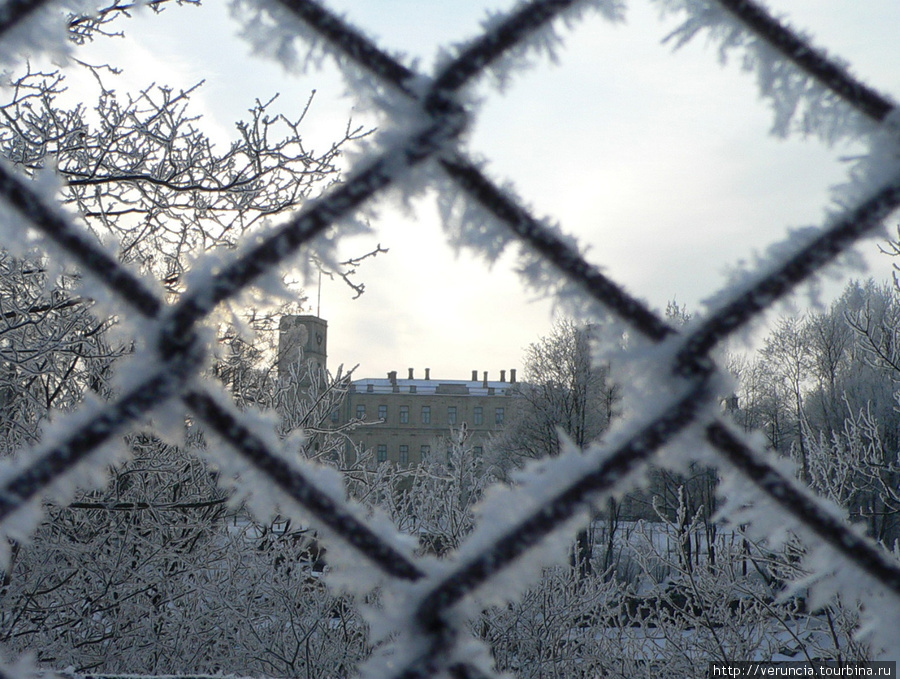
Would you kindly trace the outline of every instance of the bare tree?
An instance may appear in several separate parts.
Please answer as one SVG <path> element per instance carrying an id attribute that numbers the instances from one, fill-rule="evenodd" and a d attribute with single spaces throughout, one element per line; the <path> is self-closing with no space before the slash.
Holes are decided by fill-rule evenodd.
<path id="1" fill-rule="evenodd" d="M 120 94 L 103 83 L 114 76 L 107 69 L 87 67 L 95 74 L 100 94 L 93 110 L 61 103 L 66 84 L 64 73 L 28 70 L 12 79 L 0 108 L 0 153 L 28 177 L 53 169 L 60 178 L 60 197 L 99 237 L 116 242 L 120 257 L 160 279 L 172 296 L 182 289 L 181 279 L 191 255 L 216 247 L 233 247 L 241 235 L 300 205 L 310 194 L 339 179 L 337 160 L 343 146 L 365 133 L 348 125 L 346 134 L 320 154 L 306 149 L 300 129 L 306 110 L 293 120 L 272 112 L 276 99 L 254 103 L 247 120 L 237 124 L 237 139 L 221 150 L 201 131 L 199 119 L 191 112 L 190 97 L 199 85 L 178 93 L 165 87 L 150 87 L 134 95 Z M 45 253 L 35 251 L 18 259 L 0 252 L 0 284 L 3 288 L 0 353 L 0 403 L 5 427 L 17 443 L 33 441 L 36 422 L 53 409 L 69 409 L 87 386 L 102 394 L 112 359 L 130 351 L 130 339 L 111 340 L 107 331 L 117 318 L 94 319 L 91 315 L 93 300 L 82 292 L 78 271 L 58 271 Z M 70 18 L 80 35 L 98 21 L 108 29 L 113 18 L 131 9 L 129 4 L 113 3 L 94 19 Z M 358 296 L 363 286 L 352 278 L 364 256 L 345 261 L 334 274 L 343 277 Z M 223 343 L 239 336 L 233 329 L 222 327 Z M 267 313 L 258 311 L 249 313 L 258 321 Z M 270 360 L 261 350 L 256 358 Z"/>
<path id="2" fill-rule="evenodd" d="M 900 311 L 895 286 L 868 281 L 849 283 L 841 297 L 824 312 L 779 320 L 758 356 L 741 364 L 739 405 L 731 414 L 746 427 L 762 427 L 773 450 L 796 459 L 799 477 L 817 491 L 846 507 L 854 518 L 864 519 L 872 536 L 889 544 L 898 537 L 898 513 L 892 489 L 896 482 L 900 419 L 896 406 L 896 395 L 900 378 L 897 327 Z"/>
<path id="3" fill-rule="evenodd" d="M 76 290 L 75 276 L 64 275 L 57 278 L 54 285 L 42 261 L 17 259 L 0 250 L 0 433 L 0 454 L 7 455 L 38 440 L 41 424 L 52 410 L 63 411 L 71 409 L 82 400 L 84 392 L 89 390 L 101 395 L 106 395 L 111 363 L 126 350 L 121 346 L 111 346 L 105 334 L 112 321 L 96 319 L 89 311 L 89 306 Z"/>
<path id="4" fill-rule="evenodd" d="M 524 358 L 524 380 L 519 389 L 520 402 L 514 420 L 508 424 L 502 437 L 495 446 L 495 452 L 500 455 L 502 464 L 507 468 L 521 466 L 525 460 L 555 455 L 559 453 L 561 432 L 579 446 L 585 446 L 605 432 L 615 415 L 620 397 L 618 388 L 610 381 L 608 368 L 595 366 L 592 357 L 590 327 L 581 327 L 569 319 L 556 321 L 549 335 L 530 345 L 526 350 Z"/>
<path id="5" fill-rule="evenodd" d="M 271 112 L 277 98 L 254 102 L 248 120 L 236 124 L 237 137 L 226 149 L 220 149 L 200 130 L 198 117 L 190 111 L 190 98 L 200 85 L 181 92 L 154 85 L 134 95 L 121 95 L 104 84 L 109 74 L 94 67 L 99 92 L 97 103 L 90 112 L 80 105 L 65 107 L 60 102 L 66 83 L 64 73 L 29 71 L 13 80 L 8 101 L 0 105 L 0 152 L 29 176 L 44 168 L 54 167 L 62 182 L 61 199 L 78 213 L 94 232 L 117 243 L 121 257 L 156 275 L 173 294 L 178 292 L 188 259 L 196 253 L 218 247 L 232 248 L 245 233 L 261 226 L 264 221 L 297 208 L 308 197 L 338 179 L 337 159 L 344 145 L 366 134 L 361 128 L 352 128 L 321 153 L 306 148 L 300 128 L 313 100 L 311 95 L 306 108 L 294 119 Z"/>
<path id="6" fill-rule="evenodd" d="M 174 446 L 140 431 L 125 439 L 132 459 L 113 471 L 106 489 L 80 494 L 66 507 L 51 506 L 31 545 L 17 545 L 0 587 L 0 636 L 15 650 L 38 650 L 41 663 L 87 670 L 212 672 L 223 670 L 262 674 L 344 674 L 365 650 L 365 628 L 345 602 L 328 595 L 312 573 L 314 537 L 301 526 L 259 524 L 229 504 L 229 494 L 218 486 L 218 472 L 199 462 L 194 452 L 208 445 L 203 434 L 187 420 L 184 446 Z M 300 129 L 313 98 L 296 119 L 275 113 L 276 98 L 255 102 L 232 143 L 221 149 L 206 136 L 189 100 L 199 85 L 184 91 L 154 86 L 130 96 L 108 86 L 113 69 L 83 66 L 94 74 L 99 93 L 94 108 L 65 105 L 66 74 L 31 70 L 12 78 L 0 107 L 0 153 L 28 178 L 55 171 L 60 199 L 100 238 L 115 244 L 120 258 L 161 281 L 170 296 L 179 296 L 192 255 L 213 248 L 227 248 L 339 179 L 337 160 L 344 146 L 367 132 L 348 124 L 345 134 L 319 153 L 307 148 Z M 83 289 L 79 271 L 55 269 L 47 253 L 0 253 L 0 428 L 4 455 L 37 441 L 43 424 L 60 411 L 74 408 L 91 391 L 101 398 L 110 397 L 112 364 L 131 349 L 132 339 L 109 333 L 116 317 L 95 317 L 95 302 Z M 345 393 L 346 379 L 316 375 L 303 394 L 294 383 L 301 375 L 278 380 L 272 370 L 276 357 L 264 342 L 275 308 L 242 312 L 259 333 L 253 340 L 226 322 L 218 329 L 223 352 L 214 368 L 242 406 L 284 412 L 283 434 L 301 426 L 314 434 L 297 453 L 345 467 L 364 470 L 364 454 L 346 456 L 347 438 L 323 424 Z M 132 4 L 115 2 L 93 16 L 69 16 L 71 35 L 76 41 L 114 32 L 114 20 L 130 11 Z M 357 295 L 363 288 L 352 276 L 365 257 L 385 251 L 379 247 L 372 254 L 350 259 L 328 274 L 342 277 Z M 366 480 L 358 475 L 354 488 L 366 493 Z"/>
<path id="7" fill-rule="evenodd" d="M 111 480 L 104 489 L 81 494 L 67 506 L 48 506 L 48 514 L 29 545 L 17 548 L 0 590 L 0 640 L 17 651 L 35 650 L 40 663 L 56 667 L 74 666 L 79 672 L 205 673 L 222 671 L 283 676 L 332 676 L 344 674 L 368 653 L 365 625 L 349 600 L 329 593 L 319 576 L 326 556 L 309 528 L 278 517 L 268 523 L 253 519 L 219 482 L 219 473 L 201 461 L 201 451 L 210 445 L 201 429 L 187 421 L 184 445 L 173 446 L 150 434 L 136 433 L 126 439 L 132 458 L 111 471 Z M 315 421 L 341 403 L 348 381 L 317 374 L 313 380 L 295 371 L 267 396 L 271 409 L 291 408 L 293 424 Z M 297 454 L 336 466 L 346 473 L 348 490 L 362 501 L 374 499 L 373 490 L 383 486 L 376 472 L 370 473 L 365 451 L 350 450 L 347 431 L 318 431 L 314 427 Z"/>
<path id="8" fill-rule="evenodd" d="M 470 443 L 465 427 L 449 431 L 448 436 L 435 440 L 430 452 L 419 465 L 403 469 L 383 488 L 384 494 L 380 503 L 389 513 L 394 523 L 401 530 L 418 537 L 423 552 L 442 555 L 456 550 L 475 525 L 475 508 L 487 488 L 497 481 L 497 471 Z"/>
<path id="9" fill-rule="evenodd" d="M 549 335 L 526 348 L 524 380 L 519 389 L 519 401 L 513 417 L 502 434 L 492 443 L 493 453 L 502 469 L 518 468 L 528 460 L 557 455 L 560 451 L 560 436 L 565 435 L 581 448 L 597 439 L 609 426 L 616 414 L 621 391 L 610 379 L 608 368 L 595 365 L 592 353 L 592 330 L 590 326 L 580 326 L 570 320 L 564 319 L 556 322 Z M 592 569 L 591 555 L 593 548 L 591 532 L 586 530 L 579 534 L 573 560 L 585 574 Z M 611 499 L 607 505 L 612 536 L 618 510 L 617 502 Z"/>
<path id="10" fill-rule="evenodd" d="M 622 549 L 632 567 L 632 577 L 626 582 L 581 576 L 569 567 L 546 568 L 540 581 L 511 605 L 484 610 L 474 629 L 490 642 L 498 669 L 531 679 L 597 676 L 625 678 L 671 676 L 703 676 L 711 661 L 792 659 L 806 661 L 839 658 L 844 661 L 868 660 L 870 649 L 852 637 L 860 611 L 837 603 L 822 610 L 810 610 L 802 596 L 785 596 L 782 583 L 805 575 L 798 565 L 793 542 L 778 550 L 767 549 L 734 532 L 722 532 L 717 538 L 719 559 L 700 568 L 689 567 L 690 556 L 683 551 L 683 525 L 693 534 L 704 535 L 700 519 L 681 505 L 672 519 L 661 513 L 656 522 L 638 522 L 622 540 Z M 742 571 L 740 564 L 751 560 L 750 572 Z"/>
<path id="11" fill-rule="evenodd" d="M 767 338 L 761 354 L 780 388 L 786 393 L 791 404 L 794 427 L 792 434 L 792 442 L 796 446 L 800 463 L 800 479 L 808 483 L 810 478 L 809 470 L 808 449 L 804 434 L 803 422 L 804 416 L 804 396 L 813 366 L 807 329 L 807 325 L 801 320 L 790 317 L 780 318 L 771 335 Z"/>

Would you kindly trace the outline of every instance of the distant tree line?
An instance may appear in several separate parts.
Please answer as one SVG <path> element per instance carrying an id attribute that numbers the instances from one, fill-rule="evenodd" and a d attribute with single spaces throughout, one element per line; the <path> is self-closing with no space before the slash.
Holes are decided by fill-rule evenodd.
<path id="1" fill-rule="evenodd" d="M 732 369 L 740 383 L 734 416 L 745 428 L 763 432 L 771 449 L 796 461 L 798 477 L 819 493 L 846 508 L 852 521 L 863 523 L 870 536 L 890 547 L 900 536 L 900 458 L 900 412 L 897 399 L 900 382 L 900 295 L 895 284 L 870 281 L 853 281 L 827 310 L 779 319 L 759 352 L 753 357 L 732 359 Z"/>

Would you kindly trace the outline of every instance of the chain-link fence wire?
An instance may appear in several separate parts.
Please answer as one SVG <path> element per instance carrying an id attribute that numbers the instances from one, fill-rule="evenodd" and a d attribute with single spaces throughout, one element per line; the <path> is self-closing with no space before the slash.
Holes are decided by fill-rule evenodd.
<path id="1" fill-rule="evenodd" d="M 778 261 L 769 262 L 744 284 L 722 293 L 718 307 L 686 332 L 676 330 L 582 257 L 570 240 L 532 215 L 515 197 L 492 182 L 462 148 L 460 136 L 470 122 L 463 91 L 491 67 L 527 46 L 556 20 L 577 21 L 585 8 L 575 0 L 539 0 L 524 3 L 490 23 L 482 35 L 454 53 L 431 76 L 409 69 L 324 7 L 308 0 L 282 0 L 265 6 L 281 22 L 285 10 L 296 18 L 299 33 L 408 104 L 407 119 L 385 137 L 381 147 L 352 168 L 344 181 L 301 209 L 286 223 L 248 245 L 171 304 L 9 166 L 0 164 L 0 193 L 17 230 L 35 229 L 46 246 L 104 286 L 124 315 L 139 319 L 151 335 L 140 362 L 145 367 L 111 403 L 83 407 L 60 433 L 4 471 L 0 496 L 0 520 L 9 536 L 23 532 L 16 518 L 72 478 L 83 463 L 104 464 L 103 446 L 156 409 L 179 400 L 197 421 L 228 443 L 233 457 L 243 460 L 270 487 L 291 498 L 330 539 L 365 557 L 372 583 L 393 592 L 394 644 L 370 670 L 391 677 L 481 676 L 490 671 L 484 659 L 472 654 L 466 604 L 501 584 L 509 571 L 525 564 L 538 568 L 549 558 L 540 547 L 555 537 L 574 534 L 598 499 L 633 487 L 635 477 L 662 447 L 675 441 L 695 449 L 702 460 L 738 470 L 762 499 L 741 521 L 790 523 L 812 546 L 826 546 L 839 561 L 831 576 L 845 595 L 861 597 L 872 615 L 892 618 L 900 607 L 900 564 L 794 479 L 764 451 L 718 415 L 717 369 L 709 352 L 881 224 L 900 203 L 900 165 L 884 165 L 869 192 Z M 566 455 L 548 464 L 546 475 L 507 492 L 502 502 L 529 509 L 495 519 L 477 531 L 440 570 L 416 558 L 395 530 L 370 520 L 321 482 L 320 471 L 283 455 L 276 438 L 197 377 L 207 353 L 199 326 L 219 304 L 237 296 L 261 276 L 282 266 L 325 230 L 347 219 L 385 190 L 411 181 L 412 170 L 428 164 L 434 177 L 443 172 L 441 191 L 451 184 L 557 272 L 568 289 L 574 287 L 623 321 L 631 332 L 658 346 L 654 359 L 643 359 L 665 399 L 620 428 L 616 437 L 588 449 L 576 464 Z M 829 100 L 854 111 L 891 145 L 898 141 L 893 102 L 863 84 L 753 2 L 743 0 L 686 3 L 698 30 L 714 20 L 730 22 L 728 30 L 776 56 L 796 76 L 814 84 Z M 0 6 L 0 33 L 7 34 L 45 4 L 39 0 L 9 0 Z"/>

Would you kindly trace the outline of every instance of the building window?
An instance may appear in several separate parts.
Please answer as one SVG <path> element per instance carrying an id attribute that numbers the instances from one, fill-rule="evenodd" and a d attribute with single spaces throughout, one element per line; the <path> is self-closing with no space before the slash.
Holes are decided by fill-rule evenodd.
<path id="1" fill-rule="evenodd" d="M 399 420 L 401 424 L 409 424 L 409 406 L 400 406 L 399 415 Z"/>
<path id="2" fill-rule="evenodd" d="M 421 420 L 422 424 L 431 424 L 431 406 L 423 406 L 421 413 Z"/>
<path id="3" fill-rule="evenodd" d="M 495 422 L 498 426 L 504 424 L 505 415 L 504 408 L 496 408 L 495 413 Z"/>
<path id="4" fill-rule="evenodd" d="M 479 457 L 483 455 L 483 447 L 481 446 L 474 446 L 473 448 L 473 452 L 475 456 L 479 456 Z"/>
<path id="5" fill-rule="evenodd" d="M 358 404 L 356 407 L 356 418 L 360 420 L 365 419 L 366 415 L 366 408 L 364 404 Z"/>
<path id="6" fill-rule="evenodd" d="M 383 421 L 387 422 L 387 405 L 378 405 L 378 418 Z"/>
<path id="7" fill-rule="evenodd" d="M 453 406 L 449 406 L 448 409 L 447 420 L 449 425 L 453 425 L 457 424 L 457 407 Z"/>
<path id="8" fill-rule="evenodd" d="M 484 425 L 484 420 L 483 407 L 478 406 L 474 408 L 473 415 L 473 424 L 477 426 L 478 425 Z"/>
<path id="9" fill-rule="evenodd" d="M 430 445 L 421 445 L 420 452 L 420 456 L 422 460 L 425 460 L 430 454 Z"/>
<path id="10" fill-rule="evenodd" d="M 377 444 L 377 462 L 382 463 L 387 461 L 387 444 Z"/>
<path id="11" fill-rule="evenodd" d="M 339 411 L 338 409 L 334 409 L 331 413 L 331 421 L 336 424 L 339 420 Z"/>
<path id="12" fill-rule="evenodd" d="M 409 461 L 409 449 L 408 445 L 399 445 L 399 461 L 400 465 L 408 465 Z"/>

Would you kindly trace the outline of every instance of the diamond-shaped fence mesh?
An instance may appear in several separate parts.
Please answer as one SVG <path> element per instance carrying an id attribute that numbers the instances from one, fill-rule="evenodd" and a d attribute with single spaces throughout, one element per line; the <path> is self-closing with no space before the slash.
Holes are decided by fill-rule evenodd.
<path id="1" fill-rule="evenodd" d="M 632 487 L 634 477 L 661 448 L 675 441 L 695 448 L 702 458 L 739 471 L 761 493 L 770 514 L 773 506 L 813 544 L 826 545 L 838 557 L 835 579 L 838 587 L 857 581 L 860 590 L 844 593 L 877 603 L 869 612 L 890 619 L 900 607 L 900 564 L 774 464 L 769 456 L 719 415 L 713 348 L 876 228 L 900 203 L 900 164 L 882 163 L 866 194 L 780 260 L 769 262 L 742 286 L 721 293 L 718 308 L 685 331 L 674 328 L 583 258 L 569 240 L 534 217 L 520 202 L 488 178 L 458 142 L 471 117 L 460 96 L 471 83 L 500 62 L 530 46 L 556 21 L 577 21 L 588 4 L 571 0 L 535 0 L 494 19 L 482 35 L 448 57 L 432 75 L 412 71 L 321 5 L 306 0 L 283 0 L 268 5 L 280 32 L 288 31 L 285 12 L 295 17 L 301 39 L 314 42 L 395 99 L 406 99 L 407 122 L 384 137 L 377 153 L 359 161 L 342 182 L 298 211 L 286 224 L 243 248 L 170 305 L 153 286 L 119 263 L 93 236 L 39 193 L 7 164 L 0 165 L 0 194 L 18 230 L 33 229 L 60 256 L 104 285 L 124 316 L 138 317 L 148 331 L 143 369 L 112 402 L 83 408 L 65 429 L 4 472 L 0 517 L 8 534 L 17 534 L 17 516 L 68 479 L 82 463 L 101 460 L 103 446 L 163 405 L 180 402 L 185 412 L 230 444 L 229 454 L 241 458 L 276 490 L 293 499 L 316 526 L 380 572 L 382 586 L 391 592 L 398 650 L 379 670 L 393 677 L 481 676 L 484 666 L 468 659 L 467 602 L 503 579 L 510 568 L 529 561 L 542 564 L 541 544 L 558 533 L 577 531 L 578 519 L 607 494 Z M 217 305 L 238 295 L 261 276 L 286 264 L 305 244 L 354 213 L 380 192 L 406 182 L 425 164 L 433 176 L 445 175 L 439 188 L 452 185 L 558 272 L 566 285 L 599 304 L 658 349 L 645 359 L 665 399 L 618 430 L 618 436 L 588 450 L 578 465 L 563 457 L 546 467 L 553 483 L 537 481 L 509 491 L 529 498 L 531 509 L 477 533 L 439 570 L 414 557 L 398 534 L 366 517 L 323 486 L 316 471 L 279 453 L 276 439 L 197 379 L 206 354 L 198 327 Z M 744 0 L 686 3 L 696 30 L 708 26 L 727 34 L 726 39 L 762 51 L 829 106 L 851 110 L 888 146 L 900 142 L 891 101 L 856 80 L 753 2 Z M 34 0 L 7 0 L 0 10 L 0 32 L 8 33 L 45 3 Z"/>

